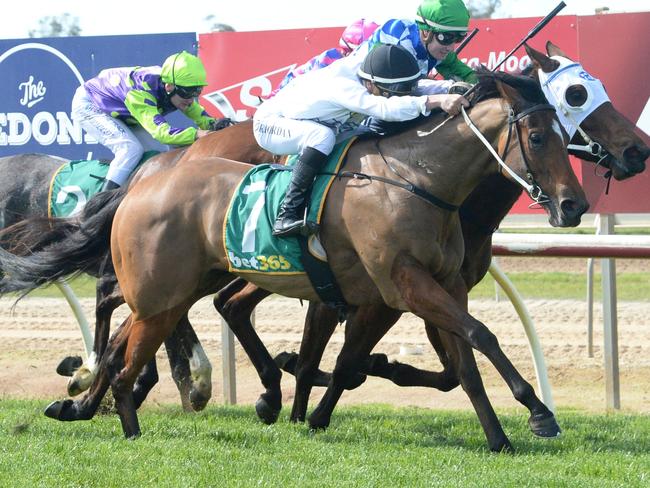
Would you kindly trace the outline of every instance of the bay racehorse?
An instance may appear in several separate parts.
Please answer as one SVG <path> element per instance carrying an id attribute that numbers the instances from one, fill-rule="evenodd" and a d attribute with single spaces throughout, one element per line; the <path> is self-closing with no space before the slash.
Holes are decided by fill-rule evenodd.
<path id="1" fill-rule="evenodd" d="M 571 151 L 581 157 L 604 166 L 615 179 L 622 180 L 643 170 L 649 148 L 634 134 L 633 125 L 617 112 L 609 102 L 595 108 L 584 103 L 587 96 L 583 81 L 576 73 L 574 82 L 562 86 L 561 99 L 553 101 L 558 105 L 570 103 L 574 113 L 587 112 L 587 118 L 581 123 L 583 130 L 576 132 L 571 145 Z M 269 161 L 271 155 L 257 146 L 250 130 L 250 122 L 245 122 L 234 129 L 218 132 L 198 141 L 182 154 L 180 160 L 185 161 L 204 156 L 220 156 L 256 164 Z M 481 234 L 490 233 L 509 209 L 519 193 L 516 186 L 509 185 L 508 180 L 496 177 L 482 183 L 476 195 L 504 195 L 503 203 L 494 202 L 488 207 L 474 196 L 462 205 L 460 214 L 463 228 L 474 227 Z M 98 285 L 97 330 L 96 336 L 107 342 L 111 311 L 123 302 L 112 268 L 108 264 Z M 233 286 L 223 291 L 230 292 L 238 290 L 237 296 L 233 298 L 224 293 L 219 298 L 220 312 L 234 321 L 233 314 L 241 313 L 265 296 L 264 292 L 251 286 L 242 291 L 240 286 Z M 174 349 L 174 343 L 181 343 L 186 347 L 182 354 L 174 354 L 170 360 L 177 384 L 188 383 L 181 372 L 188 371 L 183 362 L 177 363 L 175 358 L 184 359 L 199 344 L 185 317 L 183 323 L 167 342 L 168 350 Z M 463 275 L 474 274 L 468 281 L 470 288 L 486 274 L 489 258 L 480 260 L 466 258 Z M 86 388 L 92 379 L 94 367 L 83 366 L 70 381 L 70 393 L 75 394 Z M 528 47 L 528 52 L 534 62 L 536 73 L 540 68 L 550 73 L 558 70 L 558 62 Z M 489 252 L 490 240 L 468 235 L 472 231 L 466 231 L 465 236 L 467 243 L 467 254 L 471 256 L 473 248 Z M 135 181 L 168 166 L 158 158 L 159 160 L 146 165 L 135 177 Z M 193 363 L 201 366 L 197 371 L 209 370 L 209 363 L 204 355 L 195 353 Z M 560 49 L 549 42 L 546 49 L 550 56 L 566 58 Z M 478 214 L 489 208 L 495 208 L 493 215 Z M 304 394 L 298 394 L 294 406 L 303 402 Z M 306 378 L 310 377 L 309 369 L 301 368 Z M 205 391 L 205 387 L 194 388 L 194 392 Z M 239 300 L 239 306 L 232 306 L 233 301 Z M 206 385 L 204 380 L 195 382 L 199 385 Z M 468 263 L 478 263 L 482 265 L 471 264 L 472 270 L 468 269 Z M 313 346 L 316 341 L 304 341 Z M 474 241 L 481 243 L 477 246 L 471 246 Z M 103 346 L 94 350 L 103 352 Z M 205 394 L 195 396 L 206 399 Z M 299 379 L 299 384 L 309 383 Z M 295 418 L 305 417 L 297 413 Z M 194 373 L 193 378 L 202 378 Z M 320 314 L 328 315 L 324 309 Z M 322 326 L 318 330 L 329 330 Z M 253 295 L 247 296 L 249 289 Z"/>
<path id="2" fill-rule="evenodd" d="M 224 214 L 236 185 L 247 170 L 247 165 L 222 159 L 194 160 L 150 177 L 133 186 L 116 212 L 111 233 L 113 262 L 125 298 L 133 313 L 127 323 L 110 341 L 103 370 L 84 399 L 57 404 L 57 418 L 71 420 L 90 417 L 110 383 L 126 437 L 140 433 L 131 390 L 137 375 L 194 301 L 228 284 L 232 279 L 221 243 Z M 453 333 L 488 357 L 510 386 L 516 398 L 531 411 L 531 426 L 556 433 L 558 429 L 553 416 L 502 353 L 495 338 L 483 324 L 468 315 L 458 297 L 467 292 L 460 273 L 464 247 L 458 213 L 437 207 L 395 185 L 359 180 L 336 179 L 324 209 L 322 239 L 329 256 L 330 264 L 348 303 L 354 307 L 384 304 L 395 310 L 409 310 L 447 332 Z M 481 133 L 508 161 L 501 167 L 527 186 L 549 213 L 552 225 L 577 225 L 588 203 L 569 165 L 562 132 L 553 109 L 539 100 L 528 101 L 518 92 L 527 86 L 506 75 L 493 75 L 480 83 L 479 93 L 491 87 L 493 97 L 498 91 L 502 96 L 479 101 L 468 112 Z M 359 141 L 348 153 L 346 171 L 395 179 L 394 172 L 429 194 L 458 206 L 482 180 L 499 171 L 490 154 L 464 121 L 456 118 L 431 131 L 441 119 L 435 117 L 403 133 L 377 141 Z M 310 418 L 311 427 L 325 427 L 343 388 L 358 369 L 358 362 L 369 355 L 368 342 L 355 342 L 357 313 L 348 318 L 349 334 L 324 399 Z M 247 276 L 253 282 L 269 291 L 310 300 L 318 299 L 305 276 Z M 26 258 L 3 259 L 3 291 L 11 289 L 11 282 L 30 265 Z M 278 375 L 258 401 L 277 411 L 281 397 Z M 261 342 L 246 352 L 270 370 L 274 365 Z M 502 429 L 489 443 L 494 450 L 510 448 Z M 182 256 L 183 267 L 173 266 Z"/>
<path id="3" fill-rule="evenodd" d="M 609 101 L 597 107 L 586 103 L 594 97 L 587 90 L 599 90 L 595 79 L 592 86 L 586 86 L 583 71 L 578 65 L 573 71 L 571 81 L 559 85 L 555 103 L 558 110 L 571 111 L 582 121 L 569 146 L 578 156 L 604 166 L 615 179 L 622 180 L 644 171 L 650 149 L 634 132 L 634 125 L 617 112 Z M 461 205 L 460 215 L 465 245 L 465 257 L 460 271 L 469 292 L 486 275 L 491 259 L 492 235 L 521 194 L 521 187 L 501 175 L 493 175 L 482 182 Z M 304 420 L 312 383 L 325 387 L 331 377 L 317 369 L 323 351 L 337 323 L 336 314 L 321 305 L 315 305 L 308 313 L 300 354 L 282 353 L 275 359 L 285 370 L 296 375 L 297 382 L 291 418 L 297 421 Z M 446 390 L 459 386 L 459 359 L 454 347 L 448 345 L 454 338 L 425 322 L 426 332 L 444 367 L 442 372 L 425 371 L 397 362 L 389 363 L 385 354 L 372 354 L 365 366 L 365 374 L 384 377 L 402 386 L 426 386 Z M 549 42 L 547 46 L 548 56 L 526 46 L 527 51 L 533 63 L 535 78 L 540 70 L 550 76 L 562 69 L 559 60 L 564 60 L 563 66 L 569 65 L 567 56 L 556 46 Z M 247 299 L 250 292 L 259 300 L 259 292 L 250 285 L 231 297 L 223 295 L 218 303 L 226 313 L 232 309 L 238 310 L 237 317 L 245 317 L 248 307 L 255 307 L 255 301 Z M 400 316 L 380 309 L 373 314 L 378 318 L 376 324 L 381 324 L 388 330 Z M 247 307 L 234 307 L 229 301 L 245 303 Z M 465 358 L 465 362 L 473 362 L 473 358 Z M 483 388 L 480 384 L 471 388 Z M 318 320 L 308 320 L 316 316 Z"/>
<path id="4" fill-rule="evenodd" d="M 647 147 L 632 133 L 631 124 L 623 119 L 616 111 L 611 108 L 611 104 L 607 104 L 602 108 L 609 108 L 609 111 L 600 109 L 594 114 L 588 117 L 583 124 L 594 139 L 599 140 L 602 145 L 618 156 L 618 160 L 611 156 L 606 157 L 604 163 L 608 166 L 614 161 L 614 176 L 618 179 L 622 179 L 638 171 L 639 166 L 647 156 Z M 461 219 L 466 240 L 468 244 L 466 254 L 473 248 L 469 245 L 472 236 L 467 234 L 466 229 L 474 227 L 479 229 L 478 241 L 487 239 L 484 235 L 484 229 L 492 229 L 498 222 L 490 224 L 488 219 L 485 226 L 480 225 L 479 219 L 468 219 L 466 215 L 478 217 L 470 204 L 473 199 L 469 199 L 463 205 L 461 212 Z M 397 364 L 385 366 L 388 372 L 384 374 L 401 384 L 408 384 L 410 368 Z M 550 54 L 565 56 L 549 43 L 548 49 Z M 426 384 L 430 381 L 428 376 L 421 378 L 417 378 L 415 384 Z M 494 190 L 503 184 L 508 180 L 499 181 L 495 178 L 492 184 Z M 496 207 L 492 206 L 477 205 L 476 209 L 487 208 L 496 208 L 498 214 L 499 202 L 497 197 Z M 220 132 L 200 141 L 214 140 L 219 138 Z M 472 261 L 466 258 L 463 267 L 467 268 L 466 264 Z M 634 154 L 645 154 L 646 156 L 640 158 Z M 489 183 L 484 182 L 483 187 L 489 188 Z M 612 138 L 611 134 L 618 134 L 618 138 Z M 485 245 L 476 247 L 480 249 L 486 249 Z M 498 196 L 501 192 L 492 192 L 492 194 Z M 226 312 L 234 307 L 225 307 Z M 310 342 L 305 340 L 303 346 Z M 602 114 L 609 116 L 603 119 Z M 543 56 L 539 52 L 537 56 Z M 376 364 L 382 364 L 381 360 Z M 546 57 L 546 62 L 550 61 Z"/>
<path id="5" fill-rule="evenodd" d="M 43 154 L 23 154 L 0 158 L 0 229 L 8 228 L 28 218 L 28 228 L 31 235 L 28 241 L 22 241 L 21 246 L 30 254 L 60 236 L 70 234 L 77 224 L 76 219 L 56 219 L 55 225 L 48 218 L 49 192 L 52 179 L 61 166 L 69 161 L 59 157 Z M 82 357 L 74 356 L 65 358 L 56 370 L 62 374 L 72 377 L 68 384 L 68 393 L 75 396 L 89 387 L 108 340 L 112 312 L 124 302 L 106 245 L 103 258 L 96 260 L 94 264 L 86 267 L 85 272 L 98 278 L 96 288 L 95 327 L 93 352 L 87 364 L 81 365 Z M 182 404 L 186 410 L 202 410 L 211 396 L 211 365 L 188 319 L 185 315 L 175 331 L 165 342 L 173 378 L 179 390 Z M 226 128 L 224 133 L 216 132 L 191 146 L 193 157 L 217 155 L 260 163 L 272 160 L 273 156 L 254 143 L 243 145 L 237 144 L 244 133 L 253 133 L 250 124 L 246 123 Z M 174 165 L 183 157 L 188 148 L 180 148 L 154 156 L 141 166 L 131 179 L 130 184 Z M 136 386 L 138 403 L 142 401 L 158 379 L 155 359 L 145 369 Z M 11 241 L 26 238 L 26 231 L 19 226 L 0 233 L 0 245 L 12 247 Z M 86 214 L 94 212 L 105 205 L 105 196 L 94 200 L 86 210 Z M 16 247 L 11 252 L 21 252 Z"/>
<path id="6" fill-rule="evenodd" d="M 594 139 L 600 140 L 602 145 L 610 150 L 614 154 L 618 154 L 618 159 L 608 155 L 603 162 L 607 167 L 613 162 L 613 166 L 614 176 L 618 179 L 622 179 L 630 175 L 639 170 L 639 166 L 647 156 L 647 148 L 633 134 L 632 130 L 627 128 L 632 126 L 619 115 L 616 111 L 611 108 L 611 104 L 607 104 L 602 108 L 609 108 L 609 111 L 600 109 L 597 113 L 589 117 L 584 124 Z M 389 365 L 381 361 L 375 361 L 373 364 L 377 365 L 379 373 L 375 370 L 374 374 L 379 374 L 391 378 L 400 384 L 420 384 L 425 385 L 431 382 L 431 377 L 427 372 L 423 372 L 424 377 L 413 377 L 411 368 L 404 365 Z M 478 217 L 476 211 L 472 211 L 471 201 L 476 199 L 468 199 L 463 205 L 461 212 L 461 220 L 463 223 L 463 229 L 468 246 L 466 250 L 467 255 L 472 248 L 471 243 L 471 233 L 468 238 L 467 228 L 478 228 L 480 232 L 479 240 L 483 238 L 484 228 L 490 230 L 496 226 L 497 222 L 491 225 L 489 219 L 485 221 L 485 225 L 481 225 L 480 219 L 476 218 L 472 219 L 466 216 L 471 216 Z M 507 180 L 500 178 L 496 178 L 490 183 L 485 181 L 482 185 L 487 188 L 492 185 L 493 189 L 505 184 L 507 185 Z M 221 133 L 217 133 L 201 140 L 203 142 L 218 140 Z M 547 48 L 550 54 L 565 56 L 560 52 L 551 52 L 558 49 L 550 44 Z M 221 310 L 231 312 L 238 309 L 237 307 L 227 306 Z M 496 208 L 493 206 L 486 207 L 479 202 L 476 209 L 487 208 Z M 247 146 L 239 141 L 238 146 L 240 151 Z M 219 151 L 227 150 L 227 143 L 225 149 L 210 149 L 219 155 Z M 467 269 L 466 264 L 472 261 L 466 258 L 462 269 Z M 314 341 L 303 341 L 303 347 L 307 344 L 314 343 Z M 228 141 L 236 141 L 237 137 L 228 137 Z M 299 376 L 299 386 L 302 378 L 308 377 L 304 374 Z M 262 154 L 262 160 L 267 161 L 269 157 Z M 194 334 L 194 339 L 190 338 L 186 343 L 191 344 L 192 340 L 196 341 Z M 618 138 L 612 138 L 610 134 L 619 134 Z M 152 164 L 146 167 L 161 169 Z M 325 309 L 320 311 L 327 316 L 328 311 Z M 493 192 L 492 195 L 501 195 L 501 192 Z M 200 144 L 196 144 L 190 149 L 194 150 Z M 499 208 L 499 203 L 497 200 L 496 205 L 497 213 Z M 298 403 L 300 395 L 296 395 L 296 403 Z M 479 249 L 486 249 L 486 246 L 478 246 Z M 294 403 L 294 412 L 291 413 L 293 418 L 296 407 Z M 310 317 L 315 316 L 310 309 Z M 177 332 L 182 331 L 181 327 L 178 327 Z M 645 152 L 645 157 L 638 157 Z M 603 119 L 605 113 L 608 117 Z M 429 328 L 427 328 L 427 333 L 430 333 Z M 335 318 L 332 323 L 336 324 Z M 307 370 L 303 368 L 302 371 L 306 372 Z M 255 154 L 253 153 L 253 158 L 255 160 Z M 604 159 L 601 156 L 597 159 Z M 102 323 L 98 321 L 98 326 Z M 409 381 L 414 381 L 414 383 L 409 383 Z M 217 143 L 216 148 L 220 147 Z M 97 333 L 96 337 L 101 336 Z M 600 115 L 600 118 L 594 115 Z M 256 147 L 253 141 L 252 145 Z M 483 193 L 478 191 L 474 193 Z M 540 52 L 538 56 L 542 56 Z M 516 191 L 517 195 L 520 191 Z M 302 389 L 298 388 L 298 392 Z"/>

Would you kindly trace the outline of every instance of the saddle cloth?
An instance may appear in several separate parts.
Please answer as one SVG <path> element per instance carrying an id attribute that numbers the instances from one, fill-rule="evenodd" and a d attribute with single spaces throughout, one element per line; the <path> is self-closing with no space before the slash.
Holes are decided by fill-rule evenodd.
<path id="1" fill-rule="evenodd" d="M 272 228 L 291 177 L 291 169 L 297 158 L 293 157 L 288 160 L 286 165 L 265 164 L 254 167 L 243 178 L 233 196 L 227 214 L 224 231 L 224 246 L 229 263 L 229 271 L 285 275 L 306 273 L 300 259 L 301 252 L 297 237 L 287 237 L 277 238 L 272 235 Z M 324 204 L 330 187 L 343 162 L 346 153 L 355 139 L 352 138 L 335 146 L 327 163 L 315 179 L 308 208 L 307 219 L 320 224 Z"/>
<path id="2" fill-rule="evenodd" d="M 48 217 L 69 217 L 77 215 L 83 208 L 89 199 L 101 189 L 110 165 L 105 162 L 97 160 L 78 160 L 65 163 L 56 171 L 51 180 L 48 199 Z M 138 167 L 150 158 L 160 153 L 156 151 L 146 151 L 138 164 Z"/>

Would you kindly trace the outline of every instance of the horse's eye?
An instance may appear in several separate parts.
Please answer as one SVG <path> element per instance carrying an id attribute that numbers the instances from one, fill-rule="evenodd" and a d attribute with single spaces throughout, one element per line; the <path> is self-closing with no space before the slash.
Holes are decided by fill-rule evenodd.
<path id="1" fill-rule="evenodd" d="M 530 144 L 533 148 L 537 148 L 541 146 L 543 142 L 543 136 L 541 133 L 537 132 L 531 132 L 528 137 Z"/>
<path id="2" fill-rule="evenodd" d="M 572 107 L 580 107 L 586 103 L 588 97 L 588 93 L 586 89 L 583 85 L 572 85 L 565 91 L 565 99 L 568 105 Z"/>

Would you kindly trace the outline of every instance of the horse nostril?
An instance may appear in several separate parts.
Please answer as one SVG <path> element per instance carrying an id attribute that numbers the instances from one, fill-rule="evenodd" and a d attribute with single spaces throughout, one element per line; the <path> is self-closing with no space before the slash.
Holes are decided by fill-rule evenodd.
<path id="1" fill-rule="evenodd" d="M 560 204 L 561 211 L 568 217 L 577 217 L 583 214 L 587 210 L 588 206 L 587 204 L 581 204 L 571 199 L 566 198 L 562 200 Z"/>
<path id="2" fill-rule="evenodd" d="M 640 147 L 636 145 L 632 145 L 624 150 L 623 155 L 626 162 L 631 163 L 644 163 L 646 159 L 650 156 L 650 149 L 646 146 Z"/>

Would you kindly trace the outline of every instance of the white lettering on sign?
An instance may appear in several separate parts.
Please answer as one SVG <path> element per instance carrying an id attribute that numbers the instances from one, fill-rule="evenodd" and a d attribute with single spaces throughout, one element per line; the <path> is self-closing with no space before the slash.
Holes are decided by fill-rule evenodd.
<path id="1" fill-rule="evenodd" d="M 34 76 L 30 75 L 28 81 L 19 84 L 19 89 L 22 93 L 22 96 L 20 100 L 20 104 L 29 108 L 31 108 L 39 102 L 43 100 L 47 90 L 42 81 L 34 82 Z"/>
<path id="2" fill-rule="evenodd" d="M 502 51 L 498 53 L 491 51 L 488 56 L 487 63 L 481 61 L 480 57 L 462 58 L 462 61 L 470 67 L 474 69 L 478 68 L 482 63 L 490 70 L 492 70 L 505 59 L 506 52 Z M 530 64 L 530 59 L 528 55 L 526 55 L 519 57 L 513 55 L 499 67 L 499 71 L 520 72 Z"/>
<path id="3" fill-rule="evenodd" d="M 96 139 L 82 132 L 81 126 L 74 122 L 66 112 L 57 112 L 53 114 L 43 111 L 35 114 L 31 121 L 26 114 L 18 112 L 0 113 L 0 146 L 17 146 L 27 144 L 32 138 L 42 145 L 50 145 L 55 142 L 62 145 L 79 144 L 97 144 Z"/>

